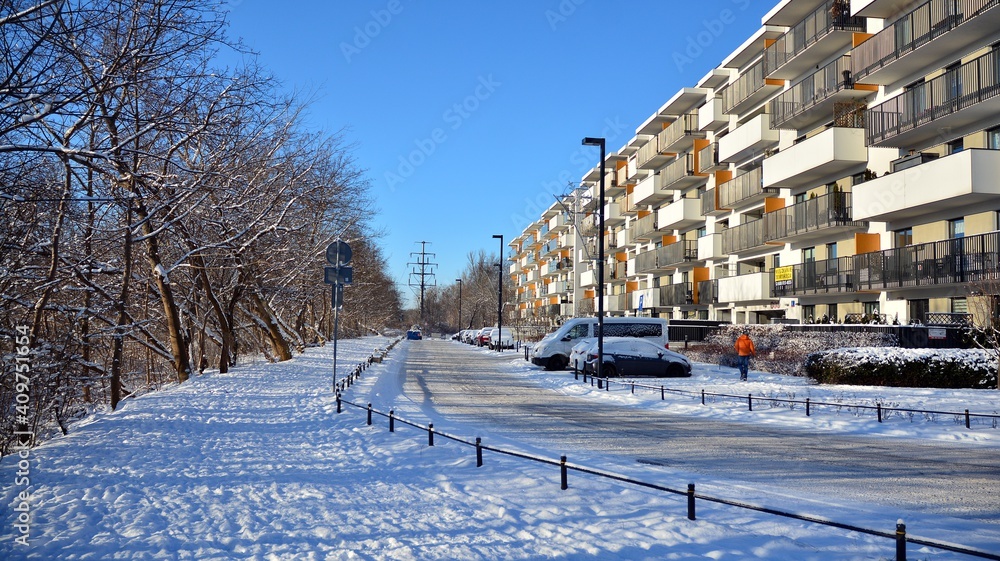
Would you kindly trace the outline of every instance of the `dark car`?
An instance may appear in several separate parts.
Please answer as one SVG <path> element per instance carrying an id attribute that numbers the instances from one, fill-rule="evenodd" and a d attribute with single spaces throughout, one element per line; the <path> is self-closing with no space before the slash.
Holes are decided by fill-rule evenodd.
<path id="1" fill-rule="evenodd" d="M 631 338 L 605 342 L 604 351 L 603 376 L 608 377 L 622 376 L 635 377 L 691 377 L 691 362 L 682 355 L 645 340 Z M 588 353 L 585 368 L 590 374 L 596 374 L 597 366 L 597 352 L 595 344 Z"/>

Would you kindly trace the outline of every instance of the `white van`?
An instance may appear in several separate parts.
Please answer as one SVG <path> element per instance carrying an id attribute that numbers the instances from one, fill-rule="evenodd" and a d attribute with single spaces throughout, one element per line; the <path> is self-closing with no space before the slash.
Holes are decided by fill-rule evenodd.
<path id="1" fill-rule="evenodd" d="M 560 370 L 566 368 L 572 348 L 582 339 L 597 336 L 598 317 L 570 319 L 554 332 L 547 335 L 532 348 L 530 359 L 533 364 L 544 367 L 549 370 Z M 664 348 L 669 348 L 668 320 L 660 318 L 618 317 L 604 317 L 604 337 L 636 337 L 650 341 Z"/>

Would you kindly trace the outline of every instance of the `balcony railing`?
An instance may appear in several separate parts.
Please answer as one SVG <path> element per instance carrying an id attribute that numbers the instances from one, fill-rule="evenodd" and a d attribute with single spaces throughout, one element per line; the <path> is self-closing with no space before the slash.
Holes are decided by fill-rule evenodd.
<path id="1" fill-rule="evenodd" d="M 765 76 L 770 75 L 833 31 L 845 31 L 862 32 L 866 30 L 866 17 L 850 17 L 850 4 L 844 0 L 828 0 L 766 48 L 764 57 L 765 67 Z"/>
<path id="2" fill-rule="evenodd" d="M 868 144 L 873 146 L 896 147 L 914 147 L 900 145 L 894 138 L 904 133 L 918 129 L 932 122 L 957 113 L 969 107 L 1000 95 L 1000 49 L 993 50 L 929 81 L 918 85 L 866 112 L 866 124 Z M 938 126 L 928 133 L 932 139 L 938 138 Z M 981 120 L 975 116 L 970 116 L 970 123 L 973 127 Z"/>
<path id="3" fill-rule="evenodd" d="M 788 207 L 766 213 L 762 219 L 766 221 L 765 230 L 765 241 L 788 239 L 802 234 L 835 227 L 851 227 L 864 228 L 868 223 L 852 220 L 851 193 L 831 193 L 826 195 L 806 200 Z"/>
<path id="4" fill-rule="evenodd" d="M 663 190 L 667 190 L 676 189 L 678 184 L 682 179 L 696 175 L 694 168 L 694 155 L 689 153 L 683 155 L 672 162 L 661 170 L 656 178 L 656 188 Z"/>
<path id="5" fill-rule="evenodd" d="M 713 142 L 698 151 L 698 172 L 704 174 L 728 167 L 724 164 L 720 164 L 718 153 L 718 144 Z"/>
<path id="6" fill-rule="evenodd" d="M 677 242 L 660 247 L 656 250 L 657 260 L 657 266 L 662 269 L 679 265 L 688 262 L 697 260 L 697 240 L 682 240 Z"/>
<path id="7" fill-rule="evenodd" d="M 772 287 L 772 293 L 774 297 L 782 297 L 795 296 L 806 294 L 818 294 L 836 292 L 853 292 L 854 256 L 849 256 L 819 261 L 813 261 L 791 266 L 781 267 L 771 271 Z"/>
<path id="8" fill-rule="evenodd" d="M 660 287 L 660 305 L 665 307 L 689 305 L 694 303 L 693 296 L 693 288 L 692 283 L 679 283 Z"/>
<path id="9" fill-rule="evenodd" d="M 640 168 L 654 158 L 661 155 L 659 148 L 660 145 L 657 137 L 655 136 L 639 148 L 637 163 Z"/>
<path id="10" fill-rule="evenodd" d="M 856 290 L 885 290 L 947 284 L 956 284 L 1000 280 L 1000 231 L 978 235 L 913 245 L 854 256 L 854 282 Z"/>
<path id="11" fill-rule="evenodd" d="M 734 109 L 766 86 L 764 71 L 764 61 L 760 60 L 748 69 L 734 82 L 726 86 L 721 92 L 723 107 L 723 113 L 728 114 L 732 113 Z"/>
<path id="12" fill-rule="evenodd" d="M 719 186 L 719 206 L 728 209 L 737 208 L 742 204 L 753 199 L 763 198 L 764 193 L 762 179 L 762 167 L 756 167 Z"/>
<path id="13" fill-rule="evenodd" d="M 720 192 L 715 189 L 705 191 L 701 195 L 701 216 L 709 216 L 719 214 L 726 210 L 720 206 L 716 204 L 716 198 L 719 193 Z"/>
<path id="14" fill-rule="evenodd" d="M 686 137 L 705 137 L 704 133 L 698 131 L 698 115 L 696 113 L 682 115 L 675 121 L 658 133 L 657 138 L 662 151 L 669 151 L 675 149 L 680 145 L 680 141 Z"/>
<path id="15" fill-rule="evenodd" d="M 815 107 L 835 94 L 853 86 L 853 81 L 850 77 L 850 55 L 844 55 L 795 85 L 770 101 L 771 125 L 773 129 L 786 128 L 782 126 L 805 114 Z M 799 125 L 787 128 L 800 128 Z M 828 117 L 832 119 L 832 114 Z"/>
<path id="16" fill-rule="evenodd" d="M 656 250 L 651 250 L 637 254 L 635 261 L 635 268 L 637 273 L 643 274 L 651 273 L 657 270 Z"/>
<path id="17" fill-rule="evenodd" d="M 628 229 L 629 233 L 629 241 L 633 243 L 639 241 L 647 241 L 651 239 L 650 235 L 657 230 L 656 217 L 656 213 L 652 213 L 633 222 Z"/>
<path id="18" fill-rule="evenodd" d="M 927 44 L 932 40 L 954 29 L 963 23 L 993 8 L 1000 6 L 1000 0 L 929 0 L 897 20 L 875 35 L 852 50 L 852 66 L 855 79 L 861 79 Z"/>
<path id="19" fill-rule="evenodd" d="M 727 255 L 757 249 L 765 246 L 764 227 L 766 221 L 758 219 L 727 229 L 722 232 L 722 239 L 723 253 Z"/>
<path id="20" fill-rule="evenodd" d="M 712 280 L 698 281 L 698 294 L 697 303 L 703 305 L 718 304 L 718 280 Z"/>

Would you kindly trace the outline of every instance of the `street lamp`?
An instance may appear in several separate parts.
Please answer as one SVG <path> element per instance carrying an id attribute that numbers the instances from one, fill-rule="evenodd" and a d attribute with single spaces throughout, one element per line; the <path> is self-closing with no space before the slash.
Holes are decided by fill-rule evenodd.
<path id="1" fill-rule="evenodd" d="M 503 298 L 502 294 L 503 278 L 503 250 L 504 246 L 503 241 L 503 235 L 493 235 L 492 238 L 500 240 L 500 248 L 498 268 L 498 333 L 498 343 L 497 348 L 498 352 L 502 352 L 502 318 Z"/>
<path id="2" fill-rule="evenodd" d="M 604 215 L 606 142 L 605 138 L 585 137 L 582 141 L 583 146 L 600 146 L 599 210 L 598 265 L 598 280 L 597 287 L 598 309 L 598 339 L 597 376 L 600 381 L 603 377 L 603 343 L 604 333 L 603 329 L 604 309 L 604 272 L 605 260 L 604 251 L 605 219 Z"/>
<path id="3" fill-rule="evenodd" d="M 463 279 L 459 278 L 455 280 L 457 281 L 459 288 L 459 300 L 458 325 L 459 331 L 463 330 L 462 329 L 462 323 L 461 319 L 462 311 L 462 280 Z"/>

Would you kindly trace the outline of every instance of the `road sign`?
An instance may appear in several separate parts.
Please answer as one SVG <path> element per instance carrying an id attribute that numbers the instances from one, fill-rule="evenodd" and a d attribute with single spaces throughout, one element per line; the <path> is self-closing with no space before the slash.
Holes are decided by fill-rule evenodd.
<path id="1" fill-rule="evenodd" d="M 344 295 L 344 285 L 340 284 L 334 284 L 332 287 L 332 309 L 337 310 L 341 309 L 343 307 Z"/>
<path id="2" fill-rule="evenodd" d="M 328 284 L 338 284 L 348 286 L 352 284 L 353 280 L 353 268 L 349 266 L 342 266 L 338 267 L 334 266 L 325 267 L 324 283 Z"/>
<path id="3" fill-rule="evenodd" d="M 327 246 L 326 251 L 326 260 L 332 265 L 345 265 L 351 262 L 352 255 L 352 251 L 349 245 L 345 242 L 341 240 L 336 240 Z"/>

